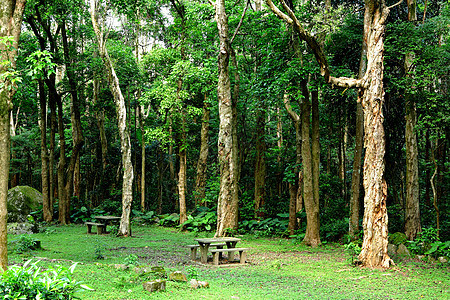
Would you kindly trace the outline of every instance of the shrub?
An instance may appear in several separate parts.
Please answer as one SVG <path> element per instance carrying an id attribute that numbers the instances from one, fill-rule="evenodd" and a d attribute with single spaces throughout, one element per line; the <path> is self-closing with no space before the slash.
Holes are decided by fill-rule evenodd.
<path id="1" fill-rule="evenodd" d="M 407 238 L 405 234 L 401 232 L 397 232 L 390 235 L 389 236 L 389 243 L 393 244 L 397 246 L 401 244 L 406 244 L 407 240 Z"/>
<path id="2" fill-rule="evenodd" d="M 437 229 L 431 227 L 429 228 L 422 228 L 422 232 L 419 233 L 415 241 L 409 241 L 409 244 L 406 246 L 415 254 L 422 255 L 426 252 L 431 249 L 433 243 L 438 242 L 439 240 Z"/>
<path id="3" fill-rule="evenodd" d="M 189 215 L 187 220 L 183 224 L 179 225 L 180 228 L 195 232 L 206 231 L 210 231 L 215 228 L 215 225 L 217 221 L 217 211 L 213 208 L 209 209 L 205 207 L 198 207 L 195 213 Z"/>
<path id="4" fill-rule="evenodd" d="M 71 278 L 77 264 L 74 264 L 69 268 L 62 266 L 56 266 L 56 268 L 50 268 L 44 272 L 41 268 L 37 266 L 37 262 L 33 263 L 29 260 L 22 266 L 13 266 L 0 275 L 0 296 L 4 299 L 44 299 L 48 300 L 59 299 L 77 299 L 75 293 L 84 290 L 92 290 L 91 288 Z"/>
<path id="5" fill-rule="evenodd" d="M 21 235 L 14 241 L 15 243 L 15 252 L 17 253 L 21 253 L 28 252 L 32 250 L 36 250 L 36 249 L 40 248 L 40 241 L 36 239 L 29 235 Z"/>

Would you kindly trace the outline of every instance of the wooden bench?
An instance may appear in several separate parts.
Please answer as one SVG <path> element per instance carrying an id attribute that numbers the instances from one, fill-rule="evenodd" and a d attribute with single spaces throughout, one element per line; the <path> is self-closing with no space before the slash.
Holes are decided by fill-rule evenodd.
<path id="1" fill-rule="evenodd" d="M 211 249 L 210 251 L 212 252 L 213 256 L 213 261 L 214 265 L 218 265 L 219 263 L 219 255 L 224 252 L 228 252 L 228 260 L 230 261 L 234 260 L 234 254 L 235 252 L 239 252 L 239 258 L 240 264 L 245 264 L 246 260 L 246 252 L 244 252 L 251 249 L 249 248 L 228 248 L 224 249 Z"/>
<path id="2" fill-rule="evenodd" d="M 184 246 L 191 249 L 191 260 L 196 260 L 196 257 L 197 249 L 201 246 L 198 244 L 194 245 L 188 245 Z M 210 244 L 210 247 L 216 247 L 218 249 L 223 249 L 224 246 L 226 246 L 226 243 L 216 243 L 214 244 Z"/>
<path id="3" fill-rule="evenodd" d="M 87 225 L 87 233 L 90 234 L 91 234 L 91 230 L 92 226 L 97 226 L 97 234 L 104 234 L 102 233 L 106 232 L 106 225 L 101 223 L 89 222 L 85 222 L 85 225 Z"/>

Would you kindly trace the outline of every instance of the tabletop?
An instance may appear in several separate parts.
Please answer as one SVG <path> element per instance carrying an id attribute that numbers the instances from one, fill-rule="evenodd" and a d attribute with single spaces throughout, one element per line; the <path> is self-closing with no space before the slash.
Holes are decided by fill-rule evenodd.
<path id="1" fill-rule="evenodd" d="M 196 241 L 203 244 L 217 243 L 222 242 L 237 242 L 241 240 L 240 238 L 230 237 L 220 237 L 218 238 L 203 238 L 193 239 Z"/>
<path id="2" fill-rule="evenodd" d="M 108 220 L 106 221 L 115 220 L 120 220 L 121 218 L 122 217 L 112 216 L 95 216 L 94 218 L 98 219 L 99 220 Z"/>

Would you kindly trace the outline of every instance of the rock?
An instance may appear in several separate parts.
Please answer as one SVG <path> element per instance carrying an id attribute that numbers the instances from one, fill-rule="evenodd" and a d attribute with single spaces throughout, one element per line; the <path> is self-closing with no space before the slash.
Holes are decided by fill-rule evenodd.
<path id="1" fill-rule="evenodd" d="M 169 280 L 175 281 L 186 282 L 187 282 L 187 278 L 186 275 L 179 271 L 177 271 L 170 274 L 169 275 Z"/>
<path id="2" fill-rule="evenodd" d="M 206 281 L 197 281 L 196 279 L 192 279 L 189 281 L 190 287 L 194 289 L 201 288 L 209 288 L 209 283 Z"/>
<path id="3" fill-rule="evenodd" d="M 115 264 L 113 265 L 115 269 L 120 270 L 127 270 L 128 268 L 128 266 L 124 264 Z"/>
<path id="4" fill-rule="evenodd" d="M 389 235 L 389 239 L 388 237 L 389 243 L 396 245 L 397 246 L 399 246 L 401 244 L 402 244 L 406 243 L 407 239 L 406 235 L 404 233 L 400 232 L 396 232 L 394 233 Z"/>
<path id="5" fill-rule="evenodd" d="M 196 289 L 200 287 L 198 281 L 195 279 L 191 279 L 189 282 L 189 283 L 191 287 L 191 288 Z"/>
<path id="6" fill-rule="evenodd" d="M 398 255 L 405 256 L 410 256 L 410 252 L 404 244 L 400 244 L 398 247 L 397 252 Z"/>
<path id="7" fill-rule="evenodd" d="M 164 280 L 157 279 L 157 280 L 146 282 L 143 283 L 143 286 L 144 290 L 151 292 L 160 291 L 164 291 L 166 286 L 166 281 Z"/>
<path id="8" fill-rule="evenodd" d="M 417 259 L 421 260 L 422 261 L 427 257 L 424 255 L 417 255 Z"/>
<path id="9" fill-rule="evenodd" d="M 152 267 L 151 268 L 151 272 L 160 274 L 161 275 L 165 275 L 166 271 L 165 271 L 164 267 L 154 266 Z"/>
<path id="10" fill-rule="evenodd" d="M 450 261 L 445 257 L 438 257 L 438 261 L 441 263 L 447 263 Z"/>
<path id="11" fill-rule="evenodd" d="M 388 255 L 392 257 L 393 256 L 397 254 L 397 249 L 399 248 L 395 245 L 393 244 L 388 244 L 388 249 L 387 247 Z"/>
<path id="12" fill-rule="evenodd" d="M 27 186 L 16 186 L 8 191 L 7 200 L 8 219 L 8 223 L 13 222 L 24 223 L 28 221 L 28 216 L 31 212 L 39 210 L 43 200 L 42 194 L 34 188 Z"/>

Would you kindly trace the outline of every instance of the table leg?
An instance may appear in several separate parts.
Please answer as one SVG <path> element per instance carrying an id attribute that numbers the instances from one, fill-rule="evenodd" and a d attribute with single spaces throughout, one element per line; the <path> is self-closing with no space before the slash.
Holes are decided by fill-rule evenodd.
<path id="1" fill-rule="evenodd" d="M 228 249 L 235 248 L 235 247 L 237 243 L 238 242 L 235 241 L 231 242 L 226 242 L 227 246 Z M 228 252 L 228 261 L 230 262 L 234 261 L 235 252 L 231 251 L 233 252 Z"/>
<path id="2" fill-rule="evenodd" d="M 206 264 L 207 262 L 207 258 L 209 246 L 211 244 L 200 244 L 201 260 L 202 263 Z"/>

